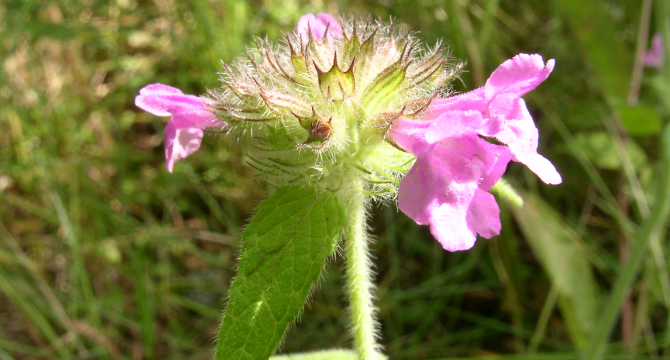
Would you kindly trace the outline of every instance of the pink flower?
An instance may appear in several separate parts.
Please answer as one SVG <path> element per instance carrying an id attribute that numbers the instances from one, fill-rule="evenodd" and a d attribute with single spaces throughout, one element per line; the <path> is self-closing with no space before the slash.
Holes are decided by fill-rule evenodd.
<path id="1" fill-rule="evenodd" d="M 501 177 L 509 161 L 514 160 L 525 164 L 545 182 L 551 184 L 557 184 L 563 181 L 554 167 L 548 160 L 537 153 L 538 132 L 521 96 L 534 88 L 547 78 L 555 65 L 552 59 L 545 65 L 540 55 L 520 54 L 505 62 L 493 72 L 484 87 L 462 95 L 436 100 L 432 103 L 423 119 L 415 120 L 400 118 L 390 128 L 389 135 L 400 147 L 416 156 L 417 161 L 407 175 L 401 180 L 398 195 L 399 208 L 419 224 L 430 224 L 431 232 L 446 250 L 453 251 L 470 249 L 474 244 L 477 234 L 489 238 L 500 233 L 499 209 L 493 196 L 487 192 Z M 494 137 L 508 146 L 495 145 L 485 140 L 481 136 Z"/>
<path id="2" fill-rule="evenodd" d="M 537 153 L 539 134 L 532 118 L 521 96 L 533 89 L 546 79 L 554 68 L 555 60 L 549 60 L 546 65 L 540 55 L 520 54 L 506 61 L 495 70 L 482 88 L 456 96 L 437 100 L 432 103 L 425 118 L 444 124 L 438 127 L 441 135 L 446 137 L 450 133 L 458 132 L 473 133 L 485 136 L 491 136 L 507 145 L 514 156 L 513 160 L 523 163 L 547 184 L 558 184 L 563 181 L 555 168 L 547 159 Z M 467 114 L 468 110 L 481 113 L 482 119 L 475 123 Z"/>
<path id="3" fill-rule="evenodd" d="M 140 94 L 135 98 L 135 104 L 142 109 L 158 116 L 171 116 L 165 130 L 165 143 L 166 165 L 168 171 L 172 173 L 174 165 L 177 161 L 190 155 L 199 149 L 203 136 L 203 128 L 225 126 L 224 122 L 220 121 L 209 109 L 205 103 L 205 98 L 185 94 L 177 88 L 157 83 L 146 86 L 140 90 Z"/>
<path id="4" fill-rule="evenodd" d="M 340 24 L 329 14 L 325 13 L 321 13 L 316 16 L 312 14 L 305 14 L 299 19 L 296 31 L 300 36 L 303 44 L 308 44 L 310 37 L 310 31 L 312 37 L 317 41 L 322 41 L 325 35 L 327 39 L 328 43 L 332 45 L 333 39 L 342 37 L 342 29 Z"/>
<path id="5" fill-rule="evenodd" d="M 650 49 L 644 55 L 643 59 L 644 65 L 652 67 L 661 67 L 664 57 L 663 41 L 662 37 L 660 33 L 655 33 L 652 39 L 652 45 Z"/>

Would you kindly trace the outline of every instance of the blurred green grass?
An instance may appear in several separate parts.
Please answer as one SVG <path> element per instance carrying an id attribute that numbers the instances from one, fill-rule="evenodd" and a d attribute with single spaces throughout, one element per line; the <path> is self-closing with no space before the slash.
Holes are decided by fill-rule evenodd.
<path id="1" fill-rule="evenodd" d="M 546 82 L 525 97 L 540 129 L 540 152 L 553 161 L 565 179 L 561 186 L 544 186 L 524 167 L 511 163 L 506 177 L 517 189 L 525 189 L 523 209 L 501 201 L 503 234 L 489 241 L 481 239 L 470 252 L 445 253 L 428 232 L 391 207 L 377 206 L 373 220 L 382 342 L 391 359 L 483 358 L 488 359 L 670 359 L 670 283 L 667 266 L 670 147 L 666 126 L 670 109 L 670 64 L 634 75 L 634 67 L 652 32 L 661 31 L 670 40 L 669 0 L 658 0 L 646 11 L 647 1 L 597 0 L 586 5 L 578 0 L 526 1 L 475 0 L 317 1 L 232 0 L 78 1 L 5 0 L 0 9 L 0 359 L 209 359 L 234 266 L 240 229 L 265 192 L 234 143 L 217 134 L 205 137 L 202 151 L 179 163 L 173 175 L 164 170 L 162 140 L 164 120 L 138 110 L 132 102 L 140 87 L 157 81 L 197 94 L 218 85 L 219 65 L 240 55 L 255 36 L 278 40 L 305 12 L 326 12 L 396 19 L 418 31 L 429 44 L 443 38 L 457 58 L 469 61 L 458 91 L 479 87 L 502 61 L 522 51 L 557 59 L 557 68 Z M 341 277 L 342 263 L 334 258 L 301 321 L 289 333 L 280 353 L 349 347 Z M 640 84 L 639 96 L 629 97 L 631 85 Z M 640 25 L 649 20 L 650 28 L 640 33 Z"/>

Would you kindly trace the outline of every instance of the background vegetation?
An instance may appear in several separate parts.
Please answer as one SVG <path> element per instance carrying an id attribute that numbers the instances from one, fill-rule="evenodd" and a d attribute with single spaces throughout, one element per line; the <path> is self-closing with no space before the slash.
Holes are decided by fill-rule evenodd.
<path id="1" fill-rule="evenodd" d="M 623 359 L 670 358 L 670 278 L 667 261 L 670 196 L 670 60 L 660 68 L 643 68 L 640 60 L 652 33 L 664 32 L 666 50 L 670 50 L 670 1 L 581 0 L 363 0 L 282 0 L 4 0 L 0 8 L 0 359 L 209 359 L 233 270 L 239 232 L 255 205 L 266 195 L 236 145 L 217 135 L 206 136 L 202 151 L 177 165 L 173 175 L 165 171 L 162 140 L 165 120 L 143 112 L 132 104 L 139 88 L 158 81 L 197 95 L 217 86 L 220 63 L 238 57 L 255 36 L 278 40 L 306 12 L 325 12 L 395 19 L 412 27 L 430 44 L 443 37 L 456 56 L 469 62 L 458 91 L 480 87 L 497 64 L 520 52 L 539 53 L 558 62 L 551 78 L 525 97 L 541 131 L 540 151 L 556 165 L 565 183 L 548 187 L 522 166 L 511 164 L 506 177 L 525 197 L 522 209 L 502 201 L 503 234 L 491 240 L 480 239 L 471 252 L 445 253 L 429 233 L 392 207 L 378 205 L 371 221 L 376 238 L 378 298 L 385 351 L 393 359 L 477 358 L 482 359 Z M 288 335 L 280 353 L 349 346 L 341 286 L 342 263 L 334 258 L 302 319 Z"/>

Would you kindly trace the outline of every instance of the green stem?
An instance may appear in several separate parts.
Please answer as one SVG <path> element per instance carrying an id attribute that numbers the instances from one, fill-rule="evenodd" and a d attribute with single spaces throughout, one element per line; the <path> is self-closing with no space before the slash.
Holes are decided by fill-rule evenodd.
<path id="1" fill-rule="evenodd" d="M 367 212 L 367 199 L 359 187 L 355 187 L 352 192 L 347 204 L 348 214 L 345 238 L 346 278 L 351 317 L 351 330 L 354 340 L 354 344 L 359 360 L 375 360 L 383 358 L 380 351 L 380 345 L 376 343 L 377 333 L 379 327 L 375 317 L 376 310 L 373 304 L 373 288 L 372 279 L 373 275 L 369 253 L 369 241 L 366 224 Z M 356 185 L 360 185 L 360 181 L 355 179 Z"/>

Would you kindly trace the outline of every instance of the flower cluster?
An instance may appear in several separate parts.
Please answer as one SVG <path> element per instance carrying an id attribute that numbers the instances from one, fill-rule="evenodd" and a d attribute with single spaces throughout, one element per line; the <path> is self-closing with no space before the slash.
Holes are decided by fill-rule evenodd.
<path id="1" fill-rule="evenodd" d="M 374 21 L 338 21 L 328 14 L 308 15 L 301 17 L 295 32 L 287 35 L 284 47 L 260 41 L 245 59 L 225 68 L 222 89 L 210 91 L 208 98 L 184 95 L 180 90 L 156 83 L 143 88 L 135 101 L 139 107 L 158 116 L 172 116 L 166 128 L 166 159 L 168 170 L 172 171 L 174 163 L 198 150 L 205 127 L 222 127 L 239 138 L 248 140 L 251 163 L 270 184 L 277 186 L 294 183 L 319 184 L 329 189 L 340 188 L 342 181 L 360 178 L 369 186 L 359 191 L 397 193 L 399 208 L 419 224 L 429 224 L 433 235 L 449 252 L 472 248 L 477 235 L 489 238 L 500 233 L 499 207 L 489 190 L 502 176 L 510 160 L 521 162 L 548 184 L 560 184 L 561 177 L 549 161 L 537 153 L 538 132 L 522 97 L 548 77 L 555 65 L 552 59 L 545 64 L 540 55 L 521 54 L 503 63 L 491 76 L 483 88 L 452 97 L 446 83 L 461 70 L 461 64 L 452 64 L 438 45 L 431 49 L 421 49 L 419 41 L 406 32 Z"/>

